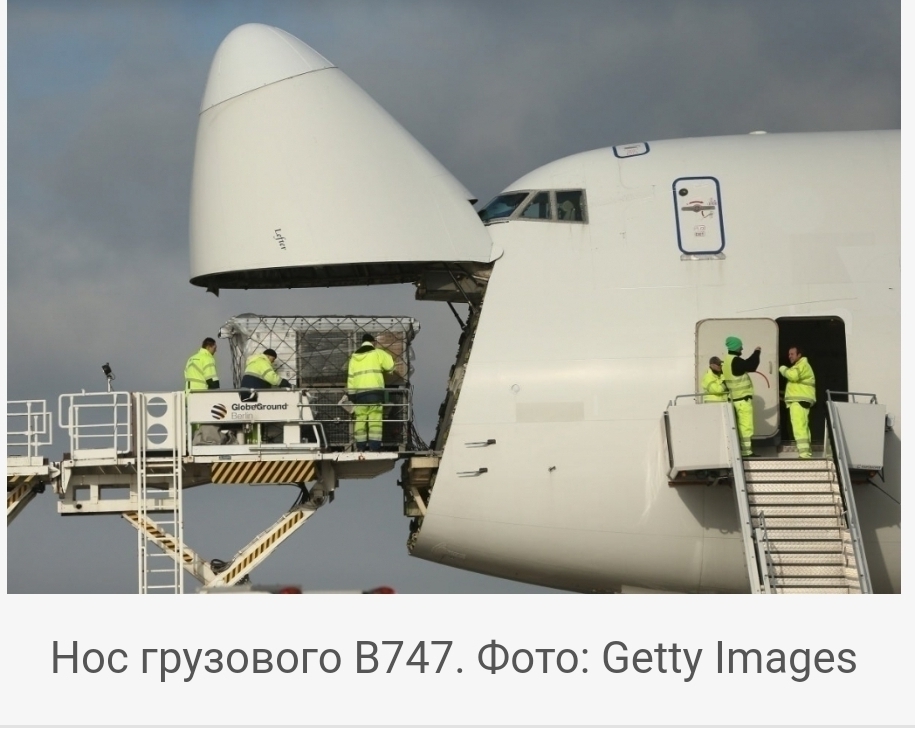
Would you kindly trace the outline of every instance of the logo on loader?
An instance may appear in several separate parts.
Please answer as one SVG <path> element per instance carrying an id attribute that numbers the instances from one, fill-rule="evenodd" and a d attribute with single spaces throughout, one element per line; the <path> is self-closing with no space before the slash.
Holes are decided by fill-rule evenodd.
<path id="1" fill-rule="evenodd" d="M 211 415 L 214 419 L 221 420 L 225 418 L 228 412 L 228 410 L 226 406 L 222 404 L 215 404 L 211 409 Z"/>

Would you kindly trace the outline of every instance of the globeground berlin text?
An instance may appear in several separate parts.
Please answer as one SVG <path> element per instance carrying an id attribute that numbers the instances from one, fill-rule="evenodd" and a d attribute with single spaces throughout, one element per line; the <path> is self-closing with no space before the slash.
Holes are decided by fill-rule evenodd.
<path id="1" fill-rule="evenodd" d="M 711 654 L 703 659 L 704 649 L 659 643 L 653 647 L 634 647 L 616 639 L 599 645 L 596 649 L 513 647 L 492 640 L 480 646 L 454 647 L 450 640 L 408 642 L 400 640 L 359 640 L 341 648 L 230 649 L 192 649 L 146 648 L 132 652 L 119 648 L 108 650 L 81 646 L 78 641 L 52 643 L 52 673 L 58 675 L 123 674 L 129 672 L 158 677 L 160 682 L 179 676 L 186 683 L 197 677 L 221 674 L 298 674 L 325 676 L 347 671 L 362 675 L 472 673 L 561 676 L 570 674 L 597 675 L 671 675 L 689 684 L 698 674 L 786 676 L 799 684 L 815 676 L 855 673 L 857 668 L 856 653 L 851 649 L 772 648 L 731 647 L 718 640 Z"/>

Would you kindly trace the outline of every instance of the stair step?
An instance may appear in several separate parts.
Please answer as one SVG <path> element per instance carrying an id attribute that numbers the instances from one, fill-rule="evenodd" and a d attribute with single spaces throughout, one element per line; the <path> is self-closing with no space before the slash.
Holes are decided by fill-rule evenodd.
<path id="1" fill-rule="evenodd" d="M 829 518 L 835 520 L 840 517 L 839 509 L 833 505 L 795 506 L 751 505 L 750 510 L 753 517 L 758 517 L 759 513 L 764 513 L 767 521 L 772 518 L 800 517 Z"/>
<path id="2" fill-rule="evenodd" d="M 768 551 L 769 557 L 775 565 L 814 566 L 822 565 L 827 566 L 838 566 L 845 567 L 853 565 L 853 557 L 846 554 L 844 550 L 824 552 L 794 551 L 775 550 L 770 547 Z"/>
<path id="3" fill-rule="evenodd" d="M 844 528 L 812 528 L 808 529 L 774 528 L 770 527 L 768 537 L 769 542 L 795 542 L 802 541 L 807 542 L 840 541 L 851 544 L 850 532 Z"/>
<path id="4" fill-rule="evenodd" d="M 835 480 L 835 473 L 827 470 L 795 471 L 786 471 L 782 472 L 767 470 L 747 470 L 745 473 L 745 479 L 748 483 L 761 482 L 786 483 L 825 482 L 831 482 Z"/>
<path id="5" fill-rule="evenodd" d="M 815 481 L 806 483 L 751 482 L 746 484 L 748 491 L 751 495 L 755 492 L 770 493 L 839 493 L 839 488 L 838 483 L 834 482 Z"/>
<path id="6" fill-rule="evenodd" d="M 849 567 L 844 564 L 834 565 L 782 565 L 774 564 L 776 583 L 785 584 L 796 579 L 807 579 L 850 580 L 857 583 L 858 576 L 857 569 L 853 567 Z"/>
<path id="7" fill-rule="evenodd" d="M 781 506 L 785 507 L 800 506 L 821 506 L 825 505 L 842 507 L 842 497 L 836 493 L 824 493 L 820 494 L 802 493 L 789 494 L 749 493 L 749 503 L 751 507 L 758 506 Z"/>
<path id="8" fill-rule="evenodd" d="M 776 586 L 776 590 L 777 594 L 855 594 L 860 593 L 860 589 L 854 589 L 847 587 L 792 587 L 780 588 Z"/>
<path id="9" fill-rule="evenodd" d="M 778 578 L 774 581 L 770 581 L 770 584 L 780 589 L 784 589 L 804 587 L 811 588 L 836 587 L 845 587 L 852 588 L 857 592 L 860 588 L 857 579 L 848 579 L 843 576 L 828 576 L 824 577 L 800 577 Z"/>
<path id="10" fill-rule="evenodd" d="M 743 461 L 745 470 L 755 470 L 762 471 L 767 470 L 780 471 L 801 470 L 805 471 L 814 470 L 827 470 L 832 468 L 832 461 L 825 459 L 809 459 L 805 460 L 795 459 L 747 459 Z"/>
<path id="11" fill-rule="evenodd" d="M 841 520 L 835 517 L 786 517 L 770 516 L 766 513 L 766 526 L 771 540 L 777 536 L 771 533 L 775 530 L 792 530 L 798 532 L 809 531 L 810 535 L 795 538 L 817 539 L 821 538 L 812 535 L 817 531 L 833 530 L 837 533 L 845 529 L 844 524 Z M 753 516 L 754 527 L 759 527 L 758 518 Z"/>
<path id="12" fill-rule="evenodd" d="M 842 554 L 846 559 L 851 559 L 853 548 L 850 541 L 844 541 L 839 539 L 823 541 L 793 540 L 772 540 L 770 536 L 766 543 L 771 554 L 790 554 L 799 555 L 810 554 L 835 555 Z"/>

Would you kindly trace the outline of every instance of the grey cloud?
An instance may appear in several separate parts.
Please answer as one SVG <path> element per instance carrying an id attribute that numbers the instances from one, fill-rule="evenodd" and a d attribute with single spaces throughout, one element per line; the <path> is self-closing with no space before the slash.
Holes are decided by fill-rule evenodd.
<path id="1" fill-rule="evenodd" d="M 834 3 L 677 3 L 571 3 L 560 9 L 529 3 L 461 4 L 459 8 L 431 6 L 398 21 L 390 35 L 380 36 L 335 61 L 387 107 L 478 195 L 488 197 L 526 171 L 563 155 L 618 143 L 686 136 L 743 133 L 762 127 L 778 131 L 898 127 L 899 123 L 899 24 L 897 3 L 876 4 L 856 13 Z"/>

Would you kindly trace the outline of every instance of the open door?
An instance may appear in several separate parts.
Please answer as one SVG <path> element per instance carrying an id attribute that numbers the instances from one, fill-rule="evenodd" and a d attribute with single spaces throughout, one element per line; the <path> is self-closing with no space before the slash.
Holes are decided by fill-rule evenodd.
<path id="1" fill-rule="evenodd" d="M 749 358 L 756 346 L 762 347 L 759 369 L 750 375 L 754 388 L 754 440 L 771 438 L 779 433 L 778 325 L 774 320 L 766 318 L 749 319 L 710 319 L 701 321 L 697 324 L 696 343 L 696 391 L 701 393 L 701 380 L 708 368 L 708 361 L 713 355 L 723 359 L 726 354 L 725 339 L 729 336 L 739 337 L 744 344 L 742 358 Z"/>
<path id="2" fill-rule="evenodd" d="M 782 317 L 777 320 L 779 328 L 779 365 L 788 365 L 787 351 L 791 347 L 800 348 L 814 371 L 816 379 L 816 402 L 810 412 L 809 421 L 812 443 L 817 444 L 824 442 L 826 419 L 826 391 L 845 392 L 849 391 L 847 349 L 844 321 L 837 316 L 806 316 L 802 317 Z M 790 424 L 786 407 L 782 402 L 781 412 L 783 425 L 787 428 Z M 846 397 L 841 393 L 833 398 L 837 401 L 845 401 Z M 786 429 L 785 438 L 790 440 L 793 436 Z M 785 386 L 785 379 L 781 379 L 782 391 Z"/>
<path id="3" fill-rule="evenodd" d="M 212 62 L 199 117 L 191 191 L 190 228 L 191 283 L 209 289 L 294 288 L 414 282 L 430 264 L 489 264 L 493 242 L 470 202 L 472 195 L 423 146 L 346 75 L 308 45 L 279 29 L 260 24 L 247 24 L 233 30 L 220 45 Z"/>

